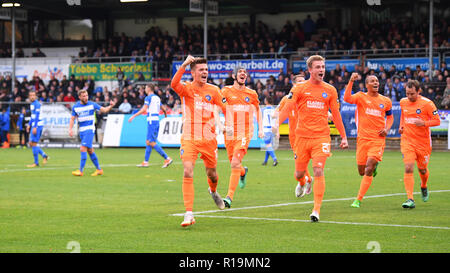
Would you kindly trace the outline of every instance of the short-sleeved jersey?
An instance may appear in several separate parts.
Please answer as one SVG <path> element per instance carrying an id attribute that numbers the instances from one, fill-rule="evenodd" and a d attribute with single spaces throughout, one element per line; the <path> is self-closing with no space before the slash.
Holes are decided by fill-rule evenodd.
<path id="1" fill-rule="evenodd" d="M 377 139 L 384 139 L 385 137 L 380 136 L 378 132 L 385 128 L 386 124 L 385 116 L 392 114 L 392 103 L 390 99 L 384 96 L 380 95 L 373 97 L 363 92 L 358 92 L 351 96 L 348 102 L 352 104 L 356 104 L 357 106 L 355 114 L 355 118 L 357 127 L 357 134 L 358 138 Z"/>
<path id="2" fill-rule="evenodd" d="M 421 119 L 426 122 L 432 120 L 436 120 L 440 122 L 438 111 L 434 103 L 429 99 L 419 95 L 416 101 L 412 102 L 405 98 L 401 99 L 400 103 L 402 114 L 403 134 L 401 135 L 401 139 L 402 143 L 407 143 L 416 147 L 422 147 L 427 149 L 431 148 L 431 132 L 429 126 L 418 126 L 414 124 L 414 120 Z"/>
<path id="3" fill-rule="evenodd" d="M 73 116 L 77 117 L 79 126 L 79 132 L 82 133 L 89 130 L 95 131 L 95 111 L 101 109 L 101 106 L 94 102 L 89 101 L 85 104 L 82 104 L 80 100 L 73 106 L 72 111 L 72 116 Z"/>
<path id="4" fill-rule="evenodd" d="M 253 132 L 253 120 L 254 114 L 259 112 L 259 100 L 256 91 L 246 87 L 242 90 L 238 90 L 232 86 L 225 86 L 221 91 L 223 97 L 225 98 L 226 102 L 227 112 L 226 110 L 225 125 L 228 126 L 233 126 L 233 132 L 234 137 L 246 137 L 250 136 Z"/>
<path id="5" fill-rule="evenodd" d="M 217 86 L 207 83 L 201 87 L 191 82 L 184 82 L 174 86 L 175 92 L 180 96 L 182 105 L 183 132 L 182 137 L 183 139 L 196 140 L 206 140 L 215 138 L 215 123 L 214 114 L 216 105 L 220 107 L 225 112 L 224 101 L 219 89 Z"/>
<path id="6" fill-rule="evenodd" d="M 147 120 L 149 124 L 156 122 L 159 122 L 159 112 L 161 105 L 161 100 L 158 95 L 152 94 L 146 97 L 143 104 L 148 106 L 147 113 L 148 111 Z"/>
<path id="7" fill-rule="evenodd" d="M 309 80 L 296 84 L 291 90 L 290 98 L 297 106 L 297 114 L 298 114 L 296 130 L 296 135 L 306 138 L 316 138 L 328 136 L 330 135 L 330 131 L 328 123 L 328 110 L 332 107 L 339 108 L 337 100 L 338 98 L 336 89 L 330 84 L 323 82 L 318 84 L 314 84 Z"/>
<path id="8" fill-rule="evenodd" d="M 262 111 L 262 118 L 263 132 L 265 133 L 272 132 L 272 128 L 275 124 L 275 122 L 273 118 L 272 118 L 275 111 L 274 107 L 272 106 L 266 106 Z"/>
<path id="9" fill-rule="evenodd" d="M 41 103 L 37 100 L 36 100 L 30 104 L 31 119 L 30 122 L 31 128 L 40 127 L 44 125 L 44 122 L 40 114 L 41 107 Z"/>
<path id="10" fill-rule="evenodd" d="M 288 103 L 287 105 L 288 96 L 284 96 L 280 102 L 279 104 L 278 111 L 281 113 L 285 111 L 287 112 L 288 117 L 289 133 L 293 135 L 295 135 L 295 131 L 297 124 L 297 120 L 298 116 L 296 113 L 295 107 L 287 107 Z M 284 121 L 279 120 L 280 123 Z"/>

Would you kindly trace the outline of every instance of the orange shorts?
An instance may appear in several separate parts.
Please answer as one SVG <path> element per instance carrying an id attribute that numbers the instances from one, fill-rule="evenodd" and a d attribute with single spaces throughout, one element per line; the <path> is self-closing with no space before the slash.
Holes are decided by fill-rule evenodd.
<path id="1" fill-rule="evenodd" d="M 241 162 L 243 158 L 246 155 L 250 141 L 251 137 L 246 137 L 244 138 L 231 139 L 229 140 L 225 139 L 225 145 L 227 152 L 228 157 L 230 162 L 231 162 L 232 158 L 235 156 L 240 159 Z"/>
<path id="2" fill-rule="evenodd" d="M 304 171 L 307 167 L 310 160 L 312 159 L 312 168 L 317 167 L 324 168 L 327 157 L 329 157 L 332 155 L 331 150 L 331 139 L 329 135 L 325 137 L 311 138 L 305 138 L 301 137 L 296 139 L 295 145 L 295 149 L 294 156 L 296 168 L 297 171 Z"/>
<path id="3" fill-rule="evenodd" d="M 420 148 L 410 144 L 402 142 L 400 146 L 401 146 L 401 151 L 403 158 L 404 165 L 405 164 L 414 163 L 415 160 L 417 163 L 417 167 L 420 169 L 426 169 L 428 165 L 431 155 L 431 147 L 430 149 L 424 148 Z"/>
<path id="4" fill-rule="evenodd" d="M 366 165 L 367 160 L 370 156 L 371 157 L 375 159 L 379 162 L 381 162 L 385 147 L 385 139 L 367 139 L 357 138 L 356 160 L 358 165 Z"/>
<path id="5" fill-rule="evenodd" d="M 205 167 L 210 168 L 216 168 L 217 164 L 218 153 L 217 144 L 217 139 L 207 140 L 183 140 L 182 138 L 181 142 L 180 153 L 180 157 L 182 161 L 190 161 L 194 163 L 194 165 L 199 153 L 202 155 L 200 157 L 204 162 Z"/>

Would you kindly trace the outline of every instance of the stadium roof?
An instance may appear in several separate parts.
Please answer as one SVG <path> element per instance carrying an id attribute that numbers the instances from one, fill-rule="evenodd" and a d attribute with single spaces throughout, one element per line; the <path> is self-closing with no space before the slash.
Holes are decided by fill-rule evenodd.
<path id="1" fill-rule="evenodd" d="M 147 17 L 174 17 L 199 16 L 198 13 L 189 12 L 189 0 L 151 0 L 141 3 L 121 3 L 120 0 L 13 0 L 21 4 L 23 9 L 28 10 L 29 18 L 34 19 L 105 19 Z M 366 1 L 360 0 L 311 0 L 307 1 L 291 0 L 218 0 L 219 4 L 219 15 L 268 13 L 273 14 L 283 12 L 318 11 L 326 9 L 340 8 L 344 7 L 367 6 Z M 383 1 L 383 5 L 408 5 L 409 2 L 404 0 L 391 0 L 387 3 Z M 73 4 L 79 1 L 80 5 Z"/>

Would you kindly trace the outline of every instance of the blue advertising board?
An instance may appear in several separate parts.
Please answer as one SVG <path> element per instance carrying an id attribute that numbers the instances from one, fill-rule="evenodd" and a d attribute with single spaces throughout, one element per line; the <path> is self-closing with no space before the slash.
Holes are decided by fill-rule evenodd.
<path id="1" fill-rule="evenodd" d="M 425 57 L 421 58 L 395 58 L 373 59 L 366 59 L 366 66 L 371 69 L 378 71 L 382 65 L 387 72 L 393 64 L 397 68 L 395 69 L 403 71 L 408 67 L 412 70 L 415 71 L 418 64 L 422 70 L 428 70 L 429 66 L 429 59 Z M 433 63 L 439 65 L 439 57 L 433 58 Z"/>
<path id="2" fill-rule="evenodd" d="M 128 119 L 133 115 L 129 114 L 109 114 L 105 130 L 105 135 L 103 145 L 109 147 L 145 147 L 146 143 L 147 125 L 147 120 L 145 115 L 137 116 L 132 122 L 128 122 Z M 182 131 L 182 116 L 177 114 L 178 115 L 159 116 L 160 124 L 157 141 L 157 144 L 163 147 L 180 147 Z M 260 148 L 264 146 L 264 143 L 262 139 L 258 138 L 258 128 L 256 119 L 254 119 L 254 127 L 253 136 L 249 144 L 249 148 Z M 216 127 L 218 147 L 223 148 L 224 147 L 224 135 Z M 222 122 L 226 118 L 222 115 L 221 115 Z"/>
<path id="3" fill-rule="evenodd" d="M 359 65 L 360 61 L 357 59 L 346 59 L 332 60 L 326 59 L 325 64 L 327 72 L 335 69 L 337 64 L 339 64 L 342 70 L 343 65 L 344 67 L 345 65 L 347 71 L 351 72 L 355 71 L 355 65 Z M 306 65 L 306 61 L 293 61 L 292 64 L 292 70 L 294 74 L 296 74 L 301 70 L 305 71 L 307 69 Z"/>
<path id="4" fill-rule="evenodd" d="M 229 77 L 228 73 L 233 71 L 235 67 L 240 66 L 246 68 L 252 79 L 266 79 L 272 76 L 277 77 L 281 70 L 285 75 L 287 72 L 287 59 L 256 59 L 254 60 L 226 60 L 208 61 L 208 65 L 209 77 L 212 79 L 225 79 Z M 182 63 L 181 61 L 174 61 L 172 65 L 172 77 L 180 67 Z M 191 80 L 191 75 L 189 67 L 188 67 L 181 80 Z"/>

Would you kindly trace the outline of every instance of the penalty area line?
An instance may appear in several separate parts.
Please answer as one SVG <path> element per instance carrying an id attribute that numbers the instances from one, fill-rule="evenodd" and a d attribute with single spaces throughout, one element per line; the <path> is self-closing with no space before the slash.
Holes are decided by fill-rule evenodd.
<path id="1" fill-rule="evenodd" d="M 435 229 L 450 230 L 450 227 L 423 226 L 410 225 L 390 224 L 369 223 L 351 222 L 324 221 L 320 221 L 319 223 L 335 224 L 348 225 L 373 226 L 391 227 L 414 228 Z M 196 217 L 215 218 L 233 219 L 246 220 L 254 220 L 273 221 L 296 222 L 312 222 L 309 220 L 292 219 L 270 218 L 247 217 L 224 216 L 214 215 L 196 215 Z"/>
<path id="2" fill-rule="evenodd" d="M 285 203 L 268 205 L 254 206 L 245 207 L 237 208 L 232 208 L 224 210 L 212 210 L 196 212 L 192 213 L 195 215 L 220 212 L 223 213 L 232 211 L 247 210 L 252 209 L 267 208 L 287 206 L 294 205 L 313 204 L 315 202 L 312 200 L 310 201 Z M 405 195 L 405 193 L 395 193 L 391 194 L 377 195 L 368 196 L 364 196 L 365 199 L 372 198 L 377 198 L 397 196 Z M 345 201 L 354 200 L 356 197 L 351 197 L 347 198 L 341 198 L 324 200 L 321 202 L 328 202 Z M 450 190 L 435 190 L 428 192 L 432 193 L 450 192 Z M 171 216 L 184 216 L 184 213 L 177 213 L 175 214 L 171 214 Z M 414 194 L 420 194 L 420 192 L 414 192 Z"/>

